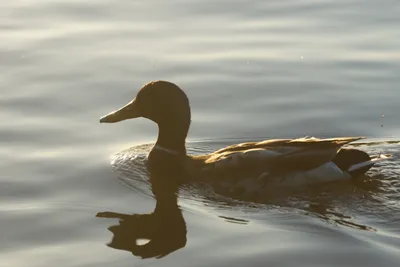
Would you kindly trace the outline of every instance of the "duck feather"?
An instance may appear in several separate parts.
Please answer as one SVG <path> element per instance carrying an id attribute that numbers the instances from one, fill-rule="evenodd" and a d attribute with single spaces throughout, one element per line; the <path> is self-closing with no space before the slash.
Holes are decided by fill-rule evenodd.
<path id="1" fill-rule="evenodd" d="M 320 166 L 332 160 L 343 145 L 365 138 L 363 137 L 347 137 L 322 139 L 311 137 L 291 139 L 277 139 L 258 142 L 250 142 L 228 146 L 206 156 L 200 156 L 204 161 L 203 171 L 216 170 L 234 170 L 238 168 L 249 167 L 253 168 L 258 166 L 265 169 L 276 172 L 281 171 L 306 170 L 310 170 Z"/>

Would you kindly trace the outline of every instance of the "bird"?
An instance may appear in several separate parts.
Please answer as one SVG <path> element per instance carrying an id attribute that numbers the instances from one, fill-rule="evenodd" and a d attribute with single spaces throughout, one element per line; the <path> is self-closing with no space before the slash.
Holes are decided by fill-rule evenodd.
<path id="1" fill-rule="evenodd" d="M 129 119 L 144 118 L 151 120 L 158 125 L 158 138 L 148 157 L 148 165 L 153 169 L 179 168 L 185 172 L 186 182 L 200 181 L 212 184 L 217 187 L 229 188 L 230 192 L 237 191 L 249 194 L 262 188 L 275 186 L 296 186 L 350 180 L 365 174 L 376 162 L 388 159 L 391 155 L 382 154 L 375 156 L 371 156 L 367 153 L 358 149 L 343 147 L 351 143 L 366 138 L 364 137 L 342 137 L 328 138 L 304 137 L 289 139 L 273 139 L 235 144 L 231 145 L 208 154 L 198 155 L 187 155 L 186 140 L 191 123 L 191 110 L 189 100 L 184 91 L 177 84 L 167 81 L 158 80 L 147 83 L 138 92 L 135 98 L 123 107 L 100 118 L 100 123 L 114 123 Z"/>

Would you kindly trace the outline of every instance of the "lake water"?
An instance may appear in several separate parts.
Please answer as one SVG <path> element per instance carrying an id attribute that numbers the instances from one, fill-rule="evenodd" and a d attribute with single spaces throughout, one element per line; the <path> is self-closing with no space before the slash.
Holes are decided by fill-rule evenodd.
<path id="1" fill-rule="evenodd" d="M 0 138 L 1 171 L 0 182 L 0 266 L 97 266 L 387 266 L 399 266 L 400 258 L 400 128 L 400 2 L 395 0 L 366 0 L 208 1 L 114 1 L 19 0 L 1 2 L 0 7 Z M 145 171 L 139 168 L 134 172 L 125 172 L 111 163 L 116 154 L 135 146 L 155 142 L 158 128 L 151 122 L 143 119 L 108 125 L 98 124 L 99 117 L 130 101 L 143 84 L 158 78 L 175 82 L 185 90 L 191 100 L 192 120 L 188 141 L 189 152 L 210 152 L 222 146 L 244 140 L 309 136 L 323 137 L 360 135 L 370 137 L 360 148 L 371 153 L 392 153 L 394 158 L 369 171 L 370 179 L 357 183 L 338 184 L 277 197 L 265 204 L 235 201 L 195 188 L 182 188 L 179 198 L 181 212 L 171 213 L 173 224 L 164 226 L 171 232 L 161 238 L 160 251 L 169 246 L 169 254 L 158 259 L 140 250 L 134 251 L 132 240 L 151 225 L 144 214 L 152 213 L 156 203 L 145 180 Z M 144 217 L 141 227 L 136 221 Z"/>

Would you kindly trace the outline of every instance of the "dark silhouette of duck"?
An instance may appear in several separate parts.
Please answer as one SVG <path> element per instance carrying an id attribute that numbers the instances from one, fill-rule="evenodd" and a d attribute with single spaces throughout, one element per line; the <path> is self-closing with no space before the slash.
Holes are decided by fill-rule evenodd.
<path id="1" fill-rule="evenodd" d="M 196 156 L 187 155 L 186 151 L 185 142 L 191 122 L 191 112 L 188 97 L 178 86 L 173 83 L 165 81 L 153 81 L 143 86 L 134 99 L 125 106 L 101 118 L 100 123 L 113 123 L 128 119 L 143 117 L 155 122 L 159 126 L 158 140 L 149 155 L 148 162 L 149 166 L 167 166 L 172 164 L 179 167 L 186 172 L 186 182 L 195 181 L 203 181 L 225 186 L 229 186 L 233 183 L 238 186 L 246 192 L 253 192 L 261 187 L 282 186 L 295 186 L 307 184 L 323 183 L 349 179 L 365 174 L 377 161 L 387 159 L 391 155 L 380 155 L 372 157 L 365 152 L 357 149 L 343 148 L 343 146 L 364 138 L 362 137 L 342 137 L 323 139 L 308 137 L 292 139 L 277 139 L 258 142 L 249 142 L 232 145 L 209 154 Z M 248 177 L 240 180 L 239 177 Z"/>

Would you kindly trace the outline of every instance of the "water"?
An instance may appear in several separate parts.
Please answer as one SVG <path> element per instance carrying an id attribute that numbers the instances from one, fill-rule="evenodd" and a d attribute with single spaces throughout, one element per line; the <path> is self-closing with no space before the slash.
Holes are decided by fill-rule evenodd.
<path id="1" fill-rule="evenodd" d="M 266 266 L 398 266 L 400 245 L 399 174 L 399 144 L 384 141 L 400 139 L 399 117 L 400 29 L 400 6 L 398 1 L 211 1 L 97 1 L 89 4 L 79 1 L 6 1 L 0 4 L 0 80 L 1 158 L 0 197 L 2 241 L 0 245 L 0 266 Z M 104 219 L 95 216 L 116 217 L 111 212 L 125 214 L 145 214 L 153 212 L 155 204 L 142 171 L 129 179 L 110 164 L 113 155 L 130 147 L 153 142 L 157 135 L 157 126 L 143 119 L 111 125 L 100 125 L 97 118 L 129 101 L 143 84 L 156 79 L 174 81 L 187 92 L 191 102 L 193 118 L 188 141 L 189 150 L 209 152 L 226 144 L 241 140 L 312 135 L 320 137 L 356 135 L 368 136 L 376 144 L 360 146 L 371 153 L 393 153 L 393 159 L 370 171 L 371 180 L 355 184 L 343 184 L 280 196 L 263 205 L 230 200 L 196 188 L 182 188 L 179 201 L 183 213 L 172 213 L 176 223 L 168 226 L 172 237 L 162 240 L 162 245 L 171 247 L 171 253 L 160 259 L 151 258 L 144 260 L 127 251 L 106 246 L 114 236 L 107 228 L 118 223 L 118 219 Z M 131 236 L 129 225 L 137 223 L 134 216 L 122 219 L 121 235 Z"/>

